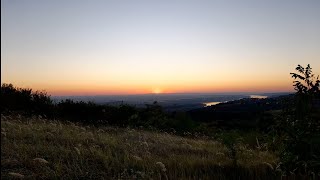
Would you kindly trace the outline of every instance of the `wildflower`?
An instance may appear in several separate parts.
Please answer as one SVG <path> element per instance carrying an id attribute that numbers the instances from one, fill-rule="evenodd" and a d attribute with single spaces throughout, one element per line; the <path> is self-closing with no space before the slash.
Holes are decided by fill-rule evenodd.
<path id="1" fill-rule="evenodd" d="M 36 158 L 32 160 L 35 161 L 39 163 L 45 164 L 50 163 L 48 161 L 42 158 Z"/>
<path id="2" fill-rule="evenodd" d="M 161 171 L 165 172 L 167 170 L 165 166 L 162 162 L 156 162 L 156 163 L 161 169 Z"/>
<path id="3" fill-rule="evenodd" d="M 10 175 L 16 178 L 20 178 L 20 179 L 24 178 L 24 175 L 23 175 L 19 173 L 9 172 L 11 173 L 7 173 Z"/>

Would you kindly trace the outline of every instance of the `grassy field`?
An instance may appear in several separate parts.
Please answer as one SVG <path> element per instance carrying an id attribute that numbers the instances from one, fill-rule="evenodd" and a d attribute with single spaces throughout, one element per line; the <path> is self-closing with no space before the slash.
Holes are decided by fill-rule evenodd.
<path id="1" fill-rule="evenodd" d="M 71 123 L 47 120 L 38 117 L 34 118 L 26 118 L 19 116 L 1 116 L 1 179 L 16 178 L 32 179 L 36 178 L 55 179 L 168 179 L 274 179 L 277 173 L 276 169 L 277 157 L 271 152 L 248 148 L 245 144 L 236 144 L 236 154 L 232 155 L 229 149 L 222 143 L 206 138 L 187 138 L 165 133 L 110 127 L 99 128 L 79 125 Z"/>

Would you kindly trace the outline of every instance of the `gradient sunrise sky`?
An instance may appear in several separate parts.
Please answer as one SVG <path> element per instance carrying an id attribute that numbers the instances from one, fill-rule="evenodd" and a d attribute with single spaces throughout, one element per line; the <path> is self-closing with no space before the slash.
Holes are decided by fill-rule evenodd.
<path id="1" fill-rule="evenodd" d="M 53 95 L 86 95 L 121 94 L 203 92 L 268 92 L 293 91 L 290 74 L 298 64 L 304 65 L 311 64 L 315 73 L 320 75 L 320 0 L 253 0 L 249 1 L 239 0 L 204 1 L 200 0 L 161 0 L 157 1 L 149 0 L 49 0 L 1 0 L 1 83 L 12 83 L 16 86 L 44 90 Z"/>

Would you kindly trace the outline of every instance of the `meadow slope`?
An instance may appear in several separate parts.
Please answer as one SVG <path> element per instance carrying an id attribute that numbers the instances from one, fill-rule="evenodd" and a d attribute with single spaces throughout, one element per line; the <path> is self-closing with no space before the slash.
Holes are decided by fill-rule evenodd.
<path id="1" fill-rule="evenodd" d="M 228 147 L 218 141 L 202 137 L 188 138 L 162 132 L 151 132 L 126 128 L 104 127 L 92 127 L 66 122 L 47 120 L 40 117 L 27 118 L 19 116 L 5 116 L 1 115 L 1 179 L 20 177 L 31 179 L 37 178 L 54 179 L 158 179 L 271 179 L 276 177 L 276 170 L 277 156 L 265 150 L 251 149 L 243 144 L 236 144 L 237 151 L 234 157 Z"/>

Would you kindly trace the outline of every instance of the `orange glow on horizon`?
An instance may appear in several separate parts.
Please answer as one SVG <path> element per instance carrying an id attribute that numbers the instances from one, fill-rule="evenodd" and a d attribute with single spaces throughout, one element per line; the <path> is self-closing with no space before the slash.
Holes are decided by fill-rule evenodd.
<path id="1" fill-rule="evenodd" d="M 158 94 L 162 93 L 162 90 L 160 88 L 156 88 L 152 90 L 152 93 L 157 94 Z"/>
<path id="2" fill-rule="evenodd" d="M 129 81 L 123 81 L 110 83 L 97 81 L 58 81 L 47 83 L 38 83 L 22 81 L 12 82 L 14 86 L 25 88 L 31 88 L 34 90 L 45 90 L 49 95 L 56 96 L 83 95 L 123 95 L 146 94 L 151 94 L 184 93 L 223 93 L 256 92 L 289 92 L 293 91 L 292 82 L 292 78 L 288 77 L 286 79 L 274 78 L 270 79 L 266 78 L 255 79 L 243 78 L 244 80 L 228 78 L 224 79 L 215 78 L 209 79 L 193 79 L 186 81 L 172 78 L 166 82 L 162 79 L 158 80 L 154 79 L 150 82 L 148 81 L 144 83 L 139 81 L 135 82 Z"/>
<path id="3" fill-rule="evenodd" d="M 292 84 L 286 85 L 279 85 L 275 86 L 263 85 L 259 86 L 255 85 L 247 86 L 244 87 L 231 85 L 227 86 L 210 86 L 212 87 L 185 85 L 186 86 L 181 86 L 161 87 L 157 88 L 141 87 L 131 88 L 125 87 L 121 88 L 95 87 L 91 87 L 89 88 L 85 86 L 73 87 L 56 87 L 40 88 L 32 87 L 33 90 L 40 90 L 44 89 L 49 94 L 54 96 L 75 95 L 124 95 L 147 94 L 156 94 L 179 93 L 230 93 L 235 92 L 233 93 L 244 92 L 288 92 L 293 91 Z"/>

